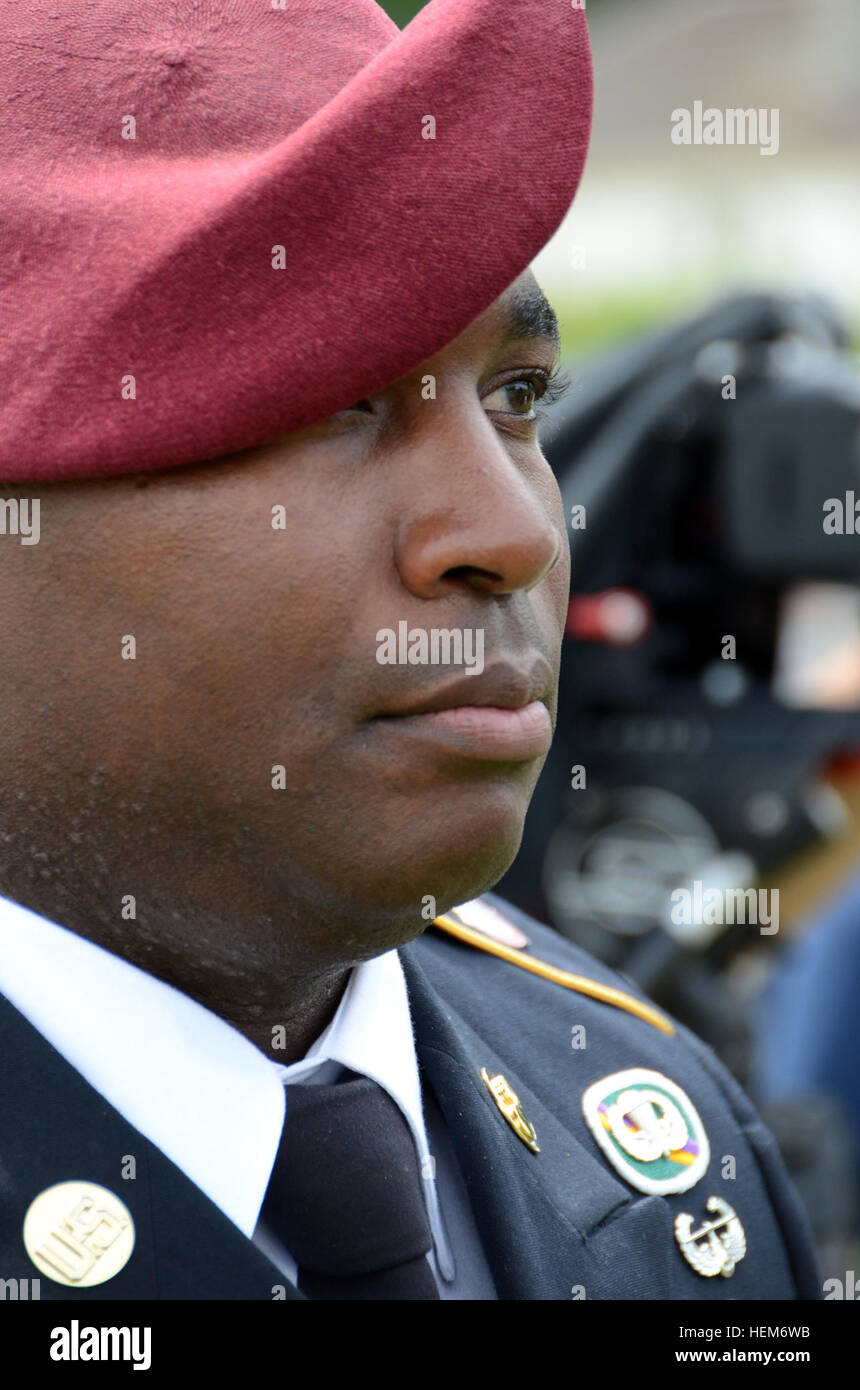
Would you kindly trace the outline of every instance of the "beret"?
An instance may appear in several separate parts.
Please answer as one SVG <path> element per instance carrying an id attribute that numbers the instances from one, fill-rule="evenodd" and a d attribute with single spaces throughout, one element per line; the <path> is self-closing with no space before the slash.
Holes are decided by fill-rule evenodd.
<path id="1" fill-rule="evenodd" d="M 0 478 L 12 481 L 108 476 L 200 462 L 257 446 L 334 413 L 403 376 L 455 338 L 518 277 L 561 223 L 581 178 L 592 119 L 592 67 L 586 20 L 579 0 L 432 0 L 402 32 L 371 0 L 38 0 L 4 6 L 0 85 Z"/>

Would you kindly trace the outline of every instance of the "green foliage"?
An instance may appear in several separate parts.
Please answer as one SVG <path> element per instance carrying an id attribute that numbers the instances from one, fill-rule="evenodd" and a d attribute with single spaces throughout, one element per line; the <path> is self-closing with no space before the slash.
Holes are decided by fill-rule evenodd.
<path id="1" fill-rule="evenodd" d="M 619 286 L 589 295 L 562 294 L 555 287 L 543 286 L 559 318 L 562 358 L 584 358 L 607 351 L 629 339 L 668 326 L 673 322 L 702 312 L 721 295 L 744 288 L 728 280 L 717 284 L 705 283 L 691 276 L 646 286 Z M 860 352 L 860 316 L 847 314 L 848 331 L 855 351 Z"/>

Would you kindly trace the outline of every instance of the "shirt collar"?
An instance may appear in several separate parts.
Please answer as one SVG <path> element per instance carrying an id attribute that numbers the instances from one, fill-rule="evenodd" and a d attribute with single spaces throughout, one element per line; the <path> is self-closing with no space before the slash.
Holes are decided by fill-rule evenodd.
<path id="1" fill-rule="evenodd" d="M 106 950 L 8 900 L 0 899 L 0 991 L 99 1093 L 185 1173 L 247 1236 L 252 1233 L 280 1138 L 285 1108 L 283 1088 L 268 1058 L 239 1031 L 188 996 Z"/>
<path id="2" fill-rule="evenodd" d="M 396 950 L 355 966 L 335 1016 L 302 1060 L 288 1066 L 273 1061 L 233 1026 L 185 994 L 112 953 L 6 899 L 0 898 L 0 991 L 110 1104 L 169 1158 L 249 1237 L 253 1234 L 280 1141 L 285 1111 L 284 1082 L 311 1081 L 316 1070 L 329 1060 L 372 1078 L 387 1090 L 408 1120 L 419 1154 L 437 1257 L 444 1277 L 453 1278 L 453 1265 L 440 1213 L 423 1118 L 419 1075 L 404 975 Z"/>

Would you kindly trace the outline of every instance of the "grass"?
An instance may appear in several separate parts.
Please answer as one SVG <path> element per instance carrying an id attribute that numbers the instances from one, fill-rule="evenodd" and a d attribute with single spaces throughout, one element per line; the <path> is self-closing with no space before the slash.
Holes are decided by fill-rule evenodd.
<path id="1" fill-rule="evenodd" d="M 640 287 L 615 289 L 598 293 L 564 294 L 547 284 L 545 288 L 559 318 L 563 358 L 584 357 L 602 351 L 622 342 L 702 311 L 721 296 L 709 285 L 693 279 Z M 860 314 L 849 317 L 849 327 L 855 352 L 860 352 Z M 727 283 L 724 293 L 729 294 L 734 288 Z"/>

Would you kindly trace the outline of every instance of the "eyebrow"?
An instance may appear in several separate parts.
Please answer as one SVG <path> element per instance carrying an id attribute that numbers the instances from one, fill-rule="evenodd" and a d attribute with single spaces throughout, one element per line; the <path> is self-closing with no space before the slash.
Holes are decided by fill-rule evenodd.
<path id="1" fill-rule="evenodd" d="M 552 341 L 557 349 L 560 347 L 560 333 L 556 313 L 537 284 L 517 291 L 509 312 L 507 326 L 503 340 L 546 338 Z"/>

